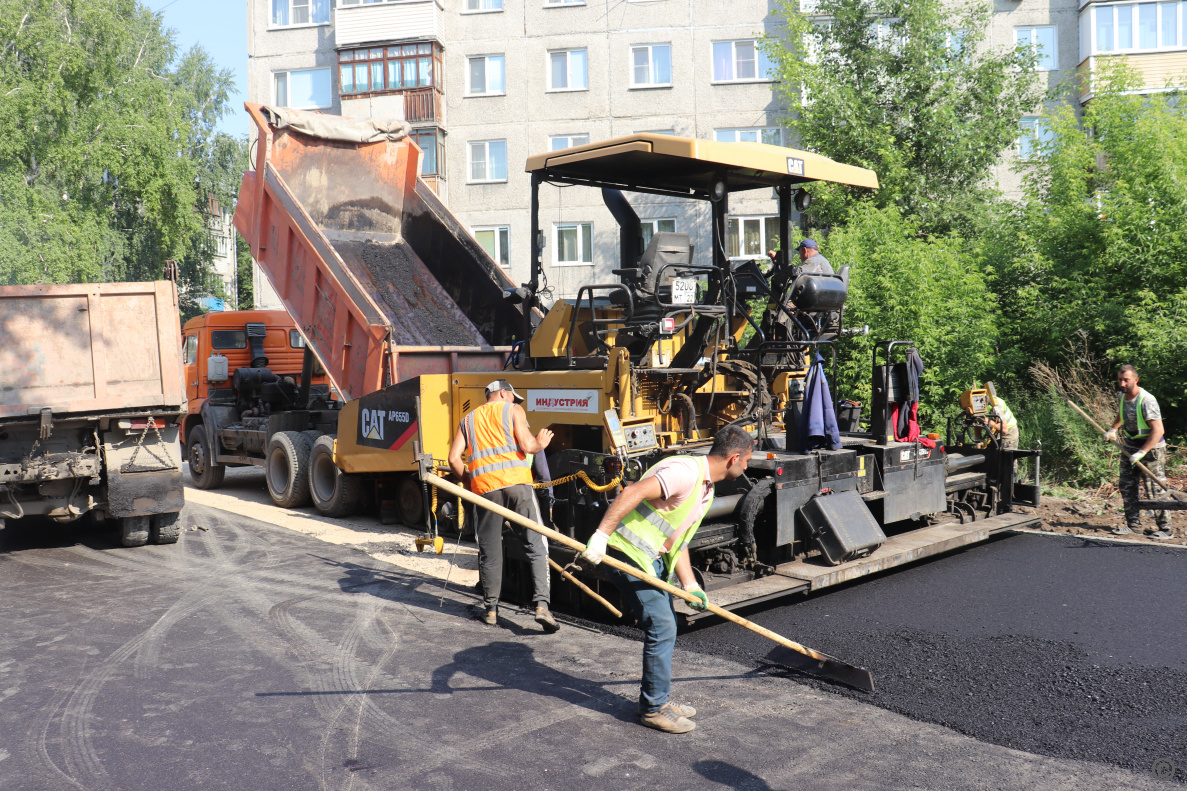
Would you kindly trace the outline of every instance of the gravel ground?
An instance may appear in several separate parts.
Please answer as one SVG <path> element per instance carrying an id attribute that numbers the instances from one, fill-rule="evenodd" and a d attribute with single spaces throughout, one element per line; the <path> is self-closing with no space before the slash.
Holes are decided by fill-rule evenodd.
<path id="1" fill-rule="evenodd" d="M 872 695 L 816 684 L 914 718 L 943 725 L 982 740 L 1043 755 L 1091 760 L 1144 772 L 1166 760 L 1177 766 L 1174 779 L 1187 783 L 1187 627 L 1180 613 L 1187 552 L 1175 547 L 1117 543 L 1084 537 L 1059 537 L 1022 534 L 976 546 L 952 556 L 785 605 L 747 614 L 752 620 L 810 646 L 872 670 L 878 690 Z M 680 636 L 681 649 L 740 659 L 762 654 L 763 639 L 731 624 L 715 624 Z"/>

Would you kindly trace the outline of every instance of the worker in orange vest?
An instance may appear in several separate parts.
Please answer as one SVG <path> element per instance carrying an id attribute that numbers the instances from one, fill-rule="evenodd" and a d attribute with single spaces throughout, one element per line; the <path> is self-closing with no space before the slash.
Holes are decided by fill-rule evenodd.
<path id="1" fill-rule="evenodd" d="M 470 413 L 462 420 L 451 446 L 447 462 L 455 475 L 468 481 L 472 492 L 538 523 L 543 522 L 532 485 L 532 463 L 528 455 L 542 452 L 551 441 L 554 432 L 543 428 L 533 438 L 528 426 L 525 409 L 515 402 L 524 400 L 505 379 L 492 381 L 486 388 L 487 402 Z M 475 615 L 487 625 L 496 625 L 502 579 L 504 518 L 484 508 L 479 508 L 476 520 L 476 536 L 479 548 L 479 577 L 485 600 Z M 528 557 L 533 581 L 536 621 L 549 633 L 559 628 L 549 610 L 550 588 L 547 544 L 542 535 L 512 523 L 509 527 Z M 468 461 L 463 465 L 462 452 L 468 453 Z"/>

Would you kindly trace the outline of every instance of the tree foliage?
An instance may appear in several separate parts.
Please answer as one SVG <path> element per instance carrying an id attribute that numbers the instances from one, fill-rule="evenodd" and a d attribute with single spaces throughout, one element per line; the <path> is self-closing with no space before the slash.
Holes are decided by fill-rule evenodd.
<path id="1" fill-rule="evenodd" d="M 1052 134 L 1035 157 L 1025 162 L 1025 199 L 1011 221 L 1000 226 L 986 248 L 995 276 L 995 287 L 1003 296 L 1004 330 L 1017 365 L 1029 360 L 1056 360 L 1068 339 L 1083 335 L 1090 350 L 1117 365 L 1128 362 L 1137 366 L 1145 385 L 1172 411 L 1167 418 L 1181 431 L 1185 423 L 1172 409 L 1187 404 L 1187 231 L 1187 112 L 1177 93 L 1138 94 L 1133 78 L 1123 64 L 1103 68 L 1091 99 L 1078 122 L 1069 105 L 1055 106 L 1044 119 Z"/>
<path id="2" fill-rule="evenodd" d="M 787 107 L 793 108 L 786 121 L 799 145 L 839 161 L 874 169 L 882 186 L 876 191 L 822 188 L 814 214 L 824 225 L 843 221 L 852 200 L 872 200 L 878 207 L 899 206 L 905 215 L 919 218 L 921 230 L 943 233 L 960 222 L 962 214 L 976 213 L 985 196 L 986 174 L 1017 135 L 1018 118 L 1044 97 L 1035 75 L 1035 52 L 1025 48 L 994 51 L 986 45 L 985 36 L 992 11 L 990 3 L 974 2 L 955 7 L 940 0 L 819 0 L 811 16 L 800 13 L 798 0 L 778 0 L 778 14 L 786 23 L 786 36 L 768 39 L 764 44 L 780 79 L 776 89 Z"/>
<path id="3" fill-rule="evenodd" d="M 161 19 L 136 0 L 25 0 L 0 5 L 0 218 L 0 283 L 73 282 L 159 278 L 166 258 L 182 263 L 183 293 L 205 290 L 211 256 L 204 212 L 211 197 L 232 206 L 245 143 L 215 132 L 215 123 L 226 113 L 232 74 L 220 69 L 197 47 L 179 58 L 170 32 L 162 28 Z"/>

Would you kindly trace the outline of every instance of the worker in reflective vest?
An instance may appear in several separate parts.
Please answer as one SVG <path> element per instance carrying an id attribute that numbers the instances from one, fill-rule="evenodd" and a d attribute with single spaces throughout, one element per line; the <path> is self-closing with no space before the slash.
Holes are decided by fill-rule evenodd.
<path id="1" fill-rule="evenodd" d="M 1019 433 L 1017 421 L 1015 417 L 1004 400 L 997 396 L 989 419 L 991 430 L 1002 438 L 1002 448 L 1007 449 L 1017 449 L 1019 445 Z"/>
<path id="2" fill-rule="evenodd" d="M 698 610 L 708 607 L 708 599 L 696 580 L 686 548 L 713 500 L 714 483 L 739 478 L 746 469 L 753 450 L 753 441 L 749 433 L 733 425 L 719 431 L 707 456 L 672 456 L 656 464 L 638 481 L 629 485 L 614 500 L 579 558 L 586 563 L 596 565 L 608 554 L 666 581 L 677 579 L 682 587 L 702 600 Z M 615 569 L 605 570 L 632 609 L 644 633 L 643 669 L 639 708 L 640 721 L 646 726 L 671 733 L 685 733 L 694 729 L 695 708 L 670 701 L 671 663 L 676 634 L 676 619 L 671 595 Z"/>
<path id="3" fill-rule="evenodd" d="M 532 462 L 529 455 L 542 452 L 550 442 L 554 432 L 543 428 L 533 437 L 528 427 L 525 410 L 515 401 L 523 399 L 506 380 L 495 380 L 486 387 L 487 401 L 464 418 L 455 435 L 448 457 L 450 468 L 457 477 L 469 480 L 470 491 L 536 522 L 543 522 L 532 485 Z M 485 602 L 474 614 L 483 622 L 493 626 L 497 624 L 503 565 L 503 517 L 484 508 L 478 509 L 475 532 L 479 548 L 479 576 Z M 541 534 L 513 524 L 509 527 L 527 555 L 533 581 L 536 621 L 549 633 L 559 628 L 549 609 L 550 595 L 547 543 Z M 468 453 L 468 461 L 463 464 L 462 453 Z"/>
<path id="4" fill-rule="evenodd" d="M 1121 367 L 1118 374 L 1118 415 L 1111 429 L 1105 433 L 1105 439 L 1111 442 L 1117 439 L 1119 430 L 1125 447 L 1120 459 L 1119 488 L 1122 492 L 1126 524 L 1112 529 L 1114 534 L 1126 534 L 1141 531 L 1141 511 L 1137 504 L 1141 498 L 1139 478 L 1145 488 L 1147 499 L 1157 499 L 1158 491 L 1134 465 L 1140 461 L 1155 475 L 1164 480 L 1167 451 L 1160 408 L 1156 398 L 1139 386 L 1139 376 L 1134 366 L 1128 364 Z M 1162 540 L 1174 538 L 1174 533 L 1167 510 L 1155 511 L 1155 529 L 1146 531 L 1149 537 Z"/>

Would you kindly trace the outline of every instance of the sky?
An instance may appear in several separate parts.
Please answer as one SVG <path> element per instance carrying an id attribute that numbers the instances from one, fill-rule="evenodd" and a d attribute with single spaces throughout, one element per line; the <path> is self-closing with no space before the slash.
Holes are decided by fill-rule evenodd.
<path id="1" fill-rule="evenodd" d="M 236 93 L 231 96 L 230 102 L 233 112 L 221 120 L 219 130 L 238 136 L 247 135 L 248 119 L 242 105 L 247 98 L 247 67 L 246 0 L 145 0 L 145 4 L 152 10 L 162 15 L 164 27 L 173 29 L 175 42 L 181 55 L 195 44 L 201 45 L 221 69 L 231 69 L 235 76 Z"/>

